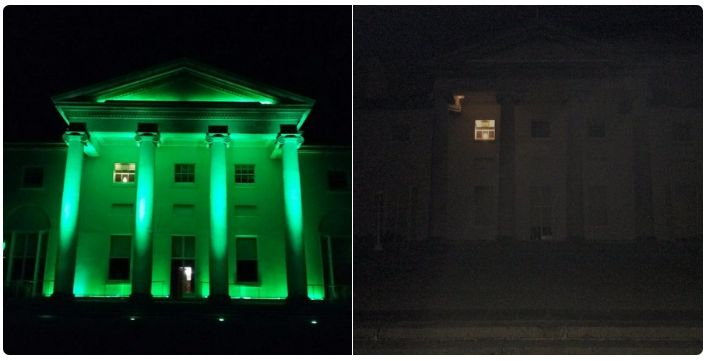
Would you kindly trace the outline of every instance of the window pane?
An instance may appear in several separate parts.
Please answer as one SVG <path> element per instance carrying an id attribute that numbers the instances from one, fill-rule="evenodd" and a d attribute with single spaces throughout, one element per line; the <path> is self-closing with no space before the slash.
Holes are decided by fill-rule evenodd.
<path id="1" fill-rule="evenodd" d="M 43 185 L 43 168 L 39 167 L 28 167 L 24 169 L 23 180 L 23 186 L 30 188 L 41 188 Z"/>
<path id="2" fill-rule="evenodd" d="M 531 126 L 531 136 L 535 138 L 548 138 L 550 135 L 550 126 L 548 121 L 536 120 L 537 121 L 532 121 Z"/>
<path id="3" fill-rule="evenodd" d="M 130 244 L 131 240 L 131 236 L 121 235 L 112 235 L 111 238 L 111 252 L 110 254 L 111 258 L 130 258 L 131 246 Z"/>
<path id="4" fill-rule="evenodd" d="M 328 171 L 328 189 L 333 190 L 347 190 L 348 184 L 346 173 L 342 171 Z"/>
<path id="5" fill-rule="evenodd" d="M 255 165 L 251 164 L 235 164 L 235 183 L 255 183 Z"/>
<path id="6" fill-rule="evenodd" d="M 257 260 L 257 242 L 256 238 L 251 238 L 241 237 L 237 239 L 237 259 L 242 260 Z"/>
<path id="7" fill-rule="evenodd" d="M 184 239 L 184 252 L 183 257 L 190 258 L 194 258 L 195 256 L 195 237 L 193 236 L 186 236 Z"/>
<path id="8" fill-rule="evenodd" d="M 135 183 L 135 163 L 114 163 L 114 168 L 113 181 L 116 183 Z"/>
<path id="9" fill-rule="evenodd" d="M 123 258 L 117 258 L 115 259 L 110 259 L 109 268 L 109 280 L 130 280 L 130 260 Z"/>
<path id="10" fill-rule="evenodd" d="M 237 262 L 237 274 L 236 276 L 237 282 L 258 282 L 258 268 L 257 261 L 247 260 L 241 260 Z"/>
<path id="11" fill-rule="evenodd" d="M 183 237 L 179 236 L 173 236 L 172 239 L 172 257 L 178 257 L 176 258 L 182 257 L 183 239 Z"/>

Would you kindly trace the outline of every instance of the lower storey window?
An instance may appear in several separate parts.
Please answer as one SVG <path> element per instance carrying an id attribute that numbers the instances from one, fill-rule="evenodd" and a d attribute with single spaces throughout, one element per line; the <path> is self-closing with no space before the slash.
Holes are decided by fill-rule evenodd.
<path id="1" fill-rule="evenodd" d="M 115 281 L 126 281 L 130 279 L 130 265 L 131 243 L 131 235 L 111 235 L 111 246 L 109 263 L 108 280 Z"/>
<path id="2" fill-rule="evenodd" d="M 255 283 L 259 281 L 258 274 L 257 237 L 236 237 L 236 263 L 236 283 Z"/>

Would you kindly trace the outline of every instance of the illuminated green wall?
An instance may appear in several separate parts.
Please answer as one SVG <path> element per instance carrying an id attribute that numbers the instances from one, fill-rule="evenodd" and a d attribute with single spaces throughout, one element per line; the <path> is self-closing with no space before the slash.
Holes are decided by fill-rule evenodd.
<path id="1" fill-rule="evenodd" d="M 228 190 L 227 213 L 229 295 L 233 298 L 284 298 L 288 295 L 286 282 L 284 206 L 282 187 L 281 159 L 270 159 L 271 147 L 259 145 L 239 146 L 233 143 L 227 150 L 227 184 Z M 199 297 L 207 297 L 209 292 L 209 149 L 205 144 L 201 146 L 160 146 L 156 151 L 152 294 L 156 297 L 169 297 L 170 286 L 171 235 L 194 235 L 196 239 L 196 288 Z M 126 133 L 126 141 L 121 144 L 103 146 L 99 157 L 85 157 L 82 183 L 74 292 L 77 297 L 128 297 L 131 292 L 130 282 L 107 281 L 111 234 L 134 234 L 135 208 L 122 206 L 135 204 L 136 184 L 114 184 L 112 180 L 113 164 L 120 162 L 137 162 L 139 149 Z M 322 299 L 324 294 L 319 225 L 323 216 L 333 209 L 349 209 L 350 194 L 327 192 L 327 170 L 339 167 L 349 168 L 350 154 L 316 153 L 300 150 L 303 198 L 304 234 L 309 298 Z M 65 148 L 58 146 L 49 152 L 53 156 L 40 155 L 45 159 L 52 159 L 45 173 L 46 190 L 23 195 L 24 199 L 39 204 L 46 204 L 48 217 L 53 221 L 49 236 L 50 242 L 46 260 L 44 296 L 52 295 L 58 230 L 59 208 Z M 235 283 L 236 259 L 235 239 L 237 235 L 258 236 L 259 285 L 241 285 Z M 235 163 L 256 165 L 256 185 L 235 185 L 234 168 Z M 195 163 L 195 184 L 178 184 L 173 181 L 174 163 Z M 174 210 L 174 204 L 194 204 L 194 211 Z M 21 153 L 7 161 L 31 164 Z M 23 199 L 8 198 L 5 205 L 7 211 L 13 203 L 21 204 Z M 5 194 L 13 194 L 10 188 L 18 186 L 8 181 Z M 27 158 L 35 158 L 36 154 L 28 153 Z"/>

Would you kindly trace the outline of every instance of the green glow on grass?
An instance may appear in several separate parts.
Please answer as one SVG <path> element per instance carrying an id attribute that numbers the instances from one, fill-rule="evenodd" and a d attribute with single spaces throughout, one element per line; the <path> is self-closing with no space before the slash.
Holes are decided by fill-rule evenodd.
<path id="1" fill-rule="evenodd" d="M 57 253 L 54 292 L 69 294 L 73 292 L 73 285 L 78 231 L 77 231 L 83 159 L 83 143 L 86 139 L 84 134 L 66 134 L 65 139 L 68 145 L 65 174 L 62 197 L 60 223 L 60 235 Z"/>
<path id="2" fill-rule="evenodd" d="M 133 265 L 132 274 L 134 294 L 151 294 L 152 278 L 152 246 L 154 191 L 155 145 L 157 135 L 151 134 L 146 134 L 135 137 L 139 144 L 139 160 L 137 166 L 136 204 L 138 204 L 135 222 L 135 242 L 133 242 Z"/>
<path id="3" fill-rule="evenodd" d="M 216 135 L 210 137 L 211 141 L 210 148 L 210 232 L 211 238 L 210 242 L 209 287 L 209 295 L 228 296 L 228 281 L 227 248 L 227 181 L 226 158 L 226 144 L 228 141 L 228 135 Z"/>

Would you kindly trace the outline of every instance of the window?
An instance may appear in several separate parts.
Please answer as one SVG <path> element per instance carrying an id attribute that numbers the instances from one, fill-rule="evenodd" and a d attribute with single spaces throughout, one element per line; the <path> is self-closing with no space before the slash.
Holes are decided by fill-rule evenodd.
<path id="1" fill-rule="evenodd" d="M 115 163 L 114 165 L 113 182 L 116 183 L 135 183 L 135 163 Z"/>
<path id="2" fill-rule="evenodd" d="M 175 164 L 174 179 L 175 183 L 194 183 L 195 177 L 195 168 L 194 164 Z"/>
<path id="3" fill-rule="evenodd" d="M 255 183 L 255 165 L 251 164 L 235 164 L 235 183 L 240 184 L 246 184 Z"/>
<path id="4" fill-rule="evenodd" d="M 193 259 L 195 256 L 195 236 L 184 236 L 172 235 L 172 259 Z"/>
<path id="5" fill-rule="evenodd" d="M 605 137 L 606 130 L 605 127 L 605 119 L 592 119 L 588 121 L 588 137 L 593 138 L 601 138 Z"/>
<path id="6" fill-rule="evenodd" d="M 473 190 L 474 214 L 474 225 L 479 226 L 491 226 L 492 218 L 491 212 L 493 211 L 492 208 L 493 199 L 491 190 L 489 186 L 475 186 Z"/>
<path id="7" fill-rule="evenodd" d="M 236 237 L 236 258 L 237 262 L 236 267 L 236 283 L 254 283 L 258 282 L 258 269 L 257 246 L 257 239 L 254 237 Z"/>
<path id="8" fill-rule="evenodd" d="M 535 120 L 531 122 L 531 138 L 550 138 L 550 126 L 548 121 L 540 120 Z"/>
<path id="9" fill-rule="evenodd" d="M 475 141 L 491 141 L 495 140 L 495 120 L 475 120 Z"/>
<path id="10" fill-rule="evenodd" d="M 686 142 L 692 140 L 692 131 L 689 122 L 681 120 L 676 120 L 672 122 L 672 128 L 671 132 L 673 140 L 676 142 Z"/>
<path id="11" fill-rule="evenodd" d="M 588 189 L 588 216 L 587 216 L 589 224 L 595 226 L 600 226 L 607 225 L 607 188 L 604 186 L 590 186 Z"/>
<path id="12" fill-rule="evenodd" d="M 347 173 L 343 171 L 328 171 L 328 189 L 334 191 L 344 191 L 348 190 L 348 186 Z"/>
<path id="13" fill-rule="evenodd" d="M 43 185 L 43 168 L 39 167 L 25 167 L 23 173 L 22 184 L 24 188 L 41 188 Z"/>
<path id="14" fill-rule="evenodd" d="M 130 279 L 130 266 L 131 244 L 131 236 L 127 235 L 112 235 L 110 242 L 110 249 L 109 268 L 108 279 L 114 281 L 126 281 Z"/>
<path id="15" fill-rule="evenodd" d="M 547 186 L 537 186 L 533 187 L 530 187 L 530 240 L 546 240 L 551 239 L 552 235 L 551 219 L 552 213 L 551 192 L 551 188 Z"/>
<path id="16" fill-rule="evenodd" d="M 6 285 L 6 294 L 10 294 L 16 296 L 22 296 L 33 297 L 41 294 L 43 286 L 46 248 L 48 241 L 48 233 L 45 231 L 37 232 L 13 232 L 4 249 L 3 265 L 5 280 L 10 282 Z"/>

